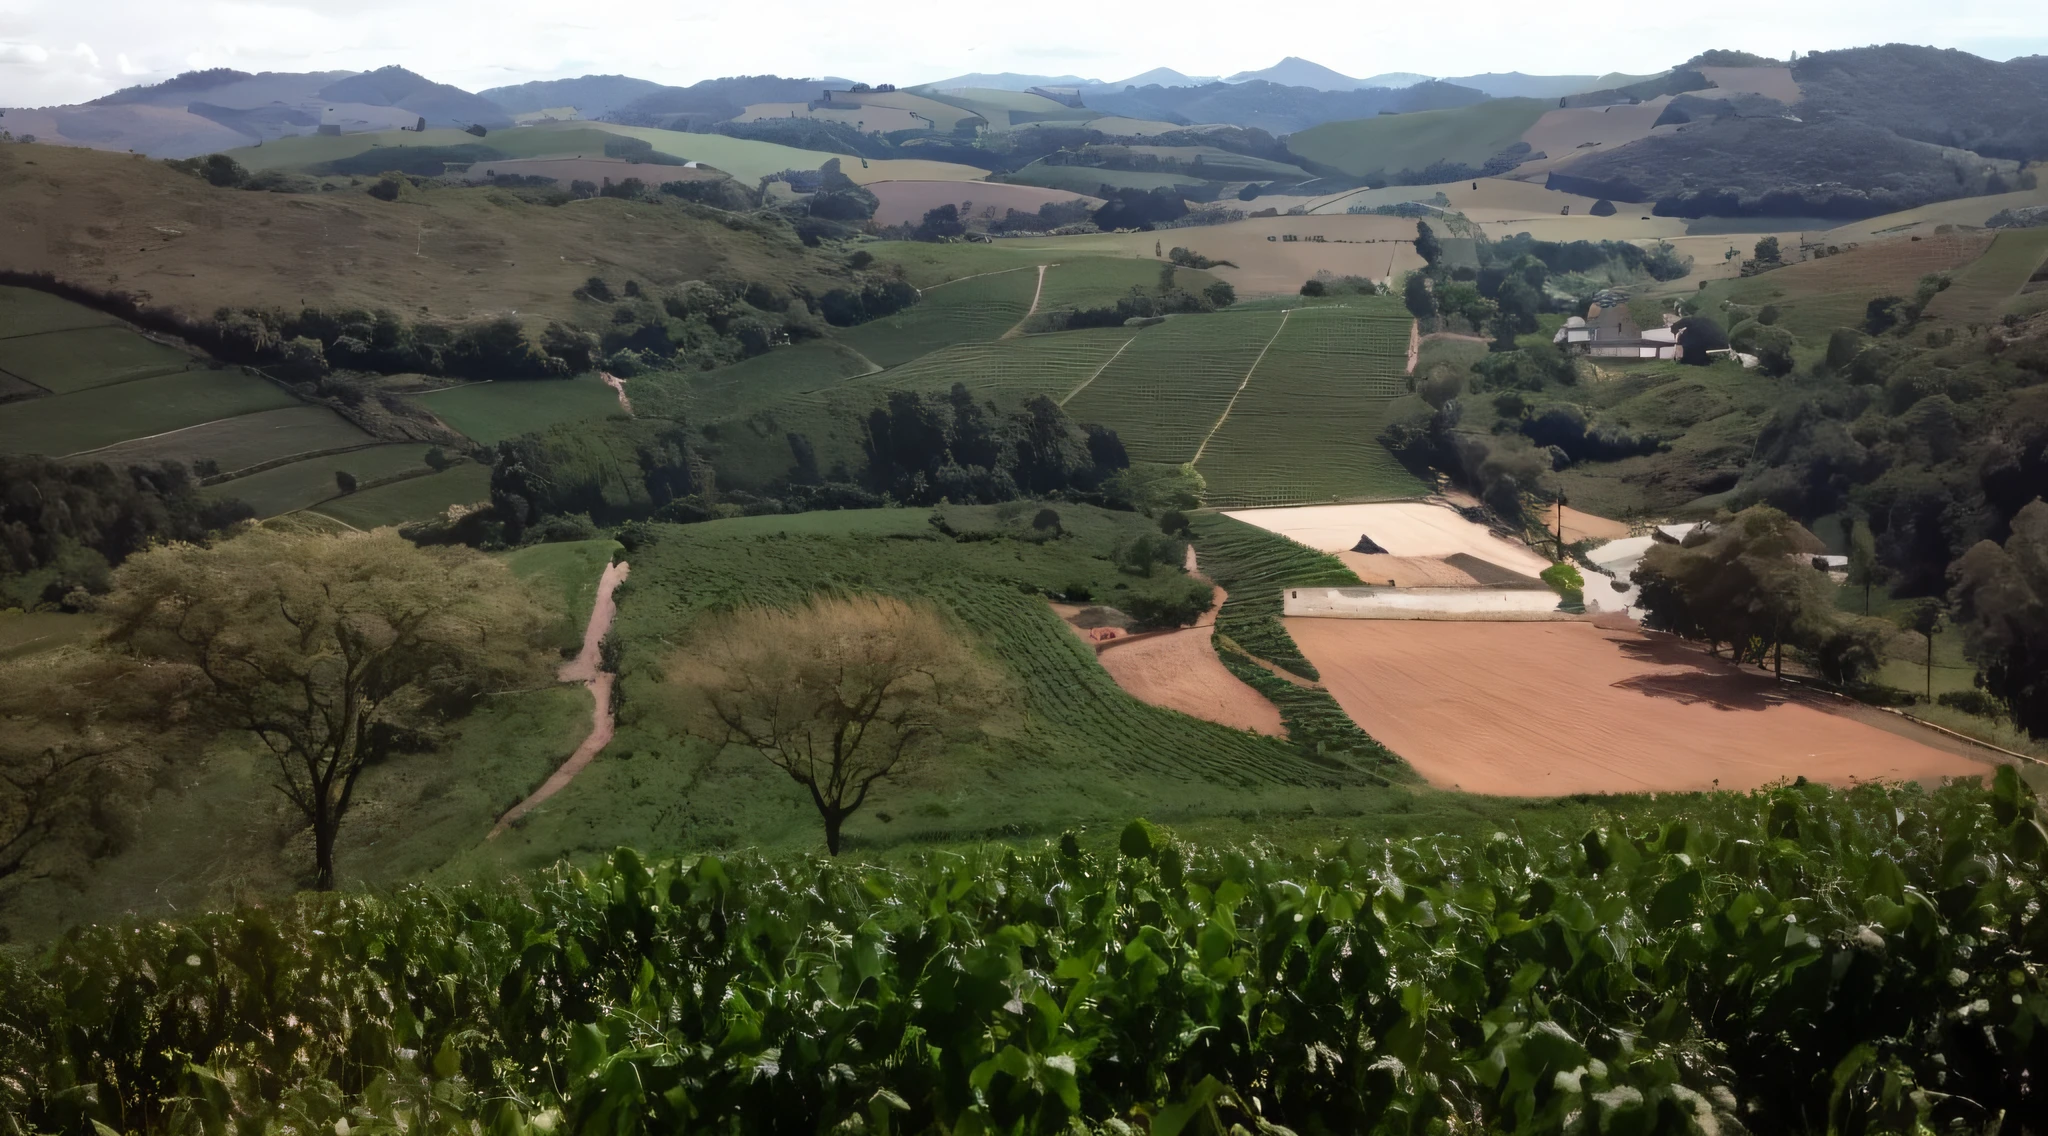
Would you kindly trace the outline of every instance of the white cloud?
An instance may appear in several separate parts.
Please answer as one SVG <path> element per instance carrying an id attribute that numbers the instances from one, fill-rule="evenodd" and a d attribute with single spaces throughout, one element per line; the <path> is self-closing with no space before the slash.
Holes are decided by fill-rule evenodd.
<path id="1" fill-rule="evenodd" d="M 1706 47 L 1733 47 L 1769 54 L 1895 41 L 1962 47 L 1995 56 L 2023 53 L 2041 40 L 2028 6 L 2005 0 L 1950 0 L 1934 8 L 1919 0 L 1725 0 L 1709 16 L 1670 11 L 1647 20 L 1587 13 L 1572 18 L 1512 0 L 1465 0 L 1454 36 L 1432 10 L 1332 5 L 1308 20 L 1265 18 L 1234 0 L 1160 0 L 1087 9 L 1085 37 L 1068 24 L 1018 19 L 1014 9 L 928 0 L 891 0 L 869 5 L 681 0 L 659 6 L 564 6 L 556 0 L 0 0 L 0 104 L 47 104 L 93 97 L 125 84 L 210 65 L 259 70 L 365 69 L 395 63 L 468 89 L 590 72 L 625 73 L 678 84 L 731 74 L 838 75 L 871 81 L 920 82 L 972 70 L 1072 73 L 1112 78 L 1166 65 L 1191 74 L 1230 74 L 1298 54 L 1354 76 L 1404 70 L 1447 76 L 1493 70 L 1652 73 Z M 100 51 L 118 64 L 103 70 Z"/>

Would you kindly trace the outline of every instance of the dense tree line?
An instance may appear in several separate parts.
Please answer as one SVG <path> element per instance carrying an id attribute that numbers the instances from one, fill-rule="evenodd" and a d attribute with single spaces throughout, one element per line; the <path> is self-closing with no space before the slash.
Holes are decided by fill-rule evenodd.
<path id="1" fill-rule="evenodd" d="M 184 466 L 174 463 L 117 468 L 104 463 L 71 463 L 33 456 L 0 456 L 0 608 L 70 604 L 74 592 L 101 593 L 109 586 L 111 570 L 133 554 L 159 541 L 202 541 L 251 517 L 252 510 L 240 501 L 202 496 L 197 482 Z"/>
<path id="2" fill-rule="evenodd" d="M 994 503 L 1023 497 L 1096 490 L 1111 476 L 1131 464 L 1117 433 L 1103 426 L 1075 424 L 1051 399 L 1036 395 L 1015 412 L 1005 413 L 992 402 L 977 402 L 966 386 L 956 383 L 947 395 L 892 390 L 883 405 L 868 413 L 865 443 L 867 487 L 909 504 L 932 504 L 943 498 L 958 502 Z"/>

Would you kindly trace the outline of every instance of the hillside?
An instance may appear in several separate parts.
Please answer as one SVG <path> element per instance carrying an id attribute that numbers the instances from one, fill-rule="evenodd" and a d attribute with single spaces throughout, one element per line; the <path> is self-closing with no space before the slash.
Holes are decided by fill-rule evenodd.
<path id="1" fill-rule="evenodd" d="M 1290 150 L 1306 159 L 1360 177 L 1373 176 L 1422 183 L 1452 180 L 1461 176 L 1478 176 L 1459 171 L 1477 170 L 1519 142 L 1523 134 L 1552 106 L 1539 99 L 1472 100 L 1470 105 L 1328 123 L 1299 132 L 1287 139 Z M 1442 177 L 1430 167 L 1449 167 Z M 1442 87 L 1449 92 L 1465 89 Z"/>
<path id="2" fill-rule="evenodd" d="M 1160 120 L 1182 124 L 1224 123 L 1261 129 L 1276 135 L 1290 134 L 1322 123 L 1375 116 L 1385 112 L 1400 113 L 1469 105 L 1484 101 L 1485 96 L 1476 91 L 1431 81 L 1402 89 L 1324 91 L 1302 86 L 1289 86 L 1258 79 L 1236 83 L 1213 83 L 1192 87 L 1148 87 L 1086 94 L 1088 105 L 1098 111 L 1130 118 Z"/>
<path id="3" fill-rule="evenodd" d="M 1965 52 L 1891 43 L 1884 46 L 1809 53 L 1793 64 L 1792 73 L 1806 95 L 1798 110 L 1802 117 L 1847 119 L 1892 131 L 1905 138 L 2015 161 L 2042 161 L 2048 154 L 2048 57 L 2036 55 L 1996 63 Z"/>
<path id="4" fill-rule="evenodd" d="M 477 93 L 513 115 L 536 112 L 550 108 L 567 106 L 574 107 L 584 119 L 603 117 L 643 96 L 674 89 L 662 84 L 623 75 L 586 75 L 579 78 L 532 82 L 486 89 Z"/>
<path id="5" fill-rule="evenodd" d="M 395 308 L 435 320 L 459 322 L 517 312 L 524 319 L 570 316 L 577 308 L 571 293 L 591 275 L 638 278 L 656 286 L 725 276 L 829 289 L 834 270 L 784 226 L 753 223 L 727 225 L 728 216 L 677 206 L 654 208 L 603 198 L 550 207 L 490 189 L 440 189 L 395 202 L 380 201 L 342 182 L 334 192 L 285 195 L 216 188 L 155 161 L 78 149 L 0 146 L 0 211 L 10 218 L 10 238 L 0 249 L 0 270 L 53 275 L 91 290 L 128 292 L 189 317 L 206 317 L 219 307 Z"/>
<path id="6" fill-rule="evenodd" d="M 1282 86 L 1303 87 L 1325 91 L 1348 91 L 1364 87 L 1366 83 L 1309 60 L 1290 55 L 1274 65 L 1262 69 L 1242 71 L 1227 77 L 1226 81 L 1232 83 L 1263 81 Z"/>
<path id="7" fill-rule="evenodd" d="M 462 127 L 475 124 L 491 127 L 510 126 L 511 122 L 505 111 L 489 100 L 446 84 L 435 82 L 399 66 L 393 65 L 338 80 L 321 88 L 319 92 L 322 98 L 334 101 L 400 107 L 426 119 L 429 126 L 449 126 Z"/>
<path id="8" fill-rule="evenodd" d="M 1835 117 L 1803 122 L 1790 119 L 1723 117 L 1683 126 L 1675 133 L 1650 136 L 1613 151 L 1592 154 L 1549 176 L 1549 188 L 1619 201 L 1654 203 L 1657 214 L 1680 216 L 1778 215 L 1854 219 L 1958 197 L 2004 192 L 2020 179 L 2013 163 L 1988 161 L 1963 152 L 1905 139 L 1885 129 Z"/>

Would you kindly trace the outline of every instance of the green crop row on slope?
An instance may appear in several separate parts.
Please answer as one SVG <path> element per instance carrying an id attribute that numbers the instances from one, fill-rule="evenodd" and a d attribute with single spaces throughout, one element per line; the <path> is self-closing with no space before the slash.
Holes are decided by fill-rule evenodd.
<path id="1" fill-rule="evenodd" d="M 76 933 L 37 957 L 0 961 L 0 1108 L 18 1131 L 439 1133 L 898 1132 L 1402 1133 L 1476 1131 L 1620 1133 L 2030 1131 L 2048 1058 L 2048 911 L 2041 902 L 2048 843 L 2033 797 L 2006 768 L 1991 788 L 1793 787 L 1695 798 L 1684 816 L 1612 815 L 1588 831 L 1496 831 L 1488 838 L 1351 839 L 1314 853 L 1186 844 L 1145 821 L 1131 821 L 1112 848 L 1070 834 L 1044 847 L 931 854 L 899 867 L 707 857 L 655 863 L 626 848 L 592 871 L 556 867 L 515 884 L 423 888 Z"/>

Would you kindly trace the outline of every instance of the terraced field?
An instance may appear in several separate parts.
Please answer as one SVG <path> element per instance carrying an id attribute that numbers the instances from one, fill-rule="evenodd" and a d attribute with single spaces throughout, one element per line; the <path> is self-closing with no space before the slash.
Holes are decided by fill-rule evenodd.
<path id="1" fill-rule="evenodd" d="M 303 404 L 222 419 L 169 433 L 122 442 L 95 452 L 93 458 L 113 464 L 174 460 L 189 463 L 204 459 L 213 461 L 221 473 L 230 473 L 296 456 L 370 446 L 374 437 L 326 407 Z"/>
<path id="2" fill-rule="evenodd" d="M 414 397 L 449 426 L 477 442 L 488 445 L 563 422 L 597 419 L 623 413 L 616 391 L 594 375 L 562 380 L 529 380 L 474 383 L 420 394 Z"/>
<path id="3" fill-rule="evenodd" d="M 308 508 L 341 496 L 335 476 L 336 471 L 347 471 L 362 485 L 425 467 L 424 454 L 429 447 L 423 444 L 376 445 L 280 465 L 210 485 L 202 492 L 209 497 L 240 499 L 251 506 L 260 520 Z"/>
<path id="4" fill-rule="evenodd" d="M 921 302 L 896 314 L 837 333 L 837 340 L 883 368 L 896 367 L 934 351 L 957 344 L 996 339 L 1025 317 L 1038 286 L 1038 273 L 1031 267 L 1022 267 L 926 287 Z"/>
<path id="5" fill-rule="evenodd" d="M 1088 384 L 1067 396 L 1065 410 L 1077 420 L 1101 422 L 1117 428 L 1134 460 L 1181 463 L 1191 460 L 1251 371 L 1284 318 L 1278 311 L 1175 318 L 1136 337 Z"/>
<path id="6" fill-rule="evenodd" d="M 1983 255 L 1956 274 L 1950 288 L 1936 296 L 1927 310 L 1931 316 L 1951 324 L 1988 326 L 1998 319 L 2048 258 L 2048 228 L 2000 231 Z"/>
<path id="7" fill-rule="evenodd" d="M 1362 307 L 1301 309 L 1289 313 L 1239 394 L 1195 461 L 1209 483 L 1209 504 L 1236 506 L 1267 505 L 1324 500 L 1408 496 L 1419 491 L 1419 484 L 1377 440 L 1391 402 L 1405 393 L 1406 352 L 1411 321 L 1395 304 L 1383 301 Z"/>
<path id="8" fill-rule="evenodd" d="M 358 529 L 368 529 L 429 518 L 443 512 L 450 504 L 473 504 L 489 499 L 490 467 L 468 461 L 444 471 L 372 487 L 326 501 L 314 511 Z"/>

